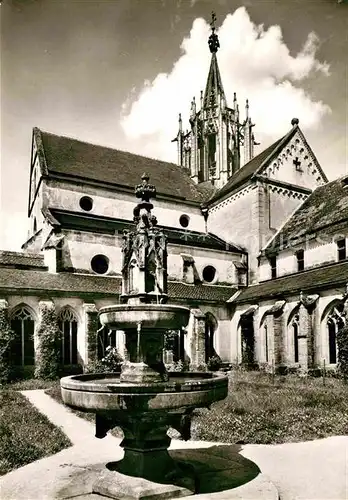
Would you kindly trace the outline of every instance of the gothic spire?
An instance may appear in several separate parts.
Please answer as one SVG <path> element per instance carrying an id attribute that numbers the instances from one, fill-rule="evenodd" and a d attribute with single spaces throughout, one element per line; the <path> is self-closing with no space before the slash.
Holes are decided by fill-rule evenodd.
<path id="1" fill-rule="evenodd" d="M 212 32 L 208 40 L 209 49 L 212 54 L 212 58 L 207 81 L 204 97 L 204 106 L 207 107 L 214 106 L 218 104 L 218 95 L 226 102 L 226 100 L 221 77 L 218 65 L 216 54 L 220 46 L 218 36 L 215 32 L 216 28 L 215 26 L 216 16 L 214 12 L 212 12 L 212 20 L 210 24 Z"/>

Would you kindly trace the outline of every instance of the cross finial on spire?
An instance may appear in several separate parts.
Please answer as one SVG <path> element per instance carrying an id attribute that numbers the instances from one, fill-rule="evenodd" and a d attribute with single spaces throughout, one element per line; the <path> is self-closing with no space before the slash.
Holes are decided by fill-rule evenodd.
<path id="1" fill-rule="evenodd" d="M 215 12 L 212 12 L 212 20 L 210 24 L 212 32 L 210 36 L 209 37 L 208 42 L 209 48 L 211 53 L 216 53 L 218 50 L 220 46 L 218 37 L 216 33 L 215 34 L 216 25 L 215 27 L 216 16 Z"/>
<path id="2" fill-rule="evenodd" d="M 216 19 L 216 15 L 214 11 L 212 11 L 212 20 L 210 24 L 212 31 L 214 32 L 216 28 L 215 25 Z"/>

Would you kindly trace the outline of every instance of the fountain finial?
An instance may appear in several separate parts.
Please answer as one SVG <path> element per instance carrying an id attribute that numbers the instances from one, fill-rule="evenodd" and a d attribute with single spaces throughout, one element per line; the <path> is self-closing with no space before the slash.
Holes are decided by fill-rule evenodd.
<path id="1" fill-rule="evenodd" d="M 149 199 L 156 197 L 156 188 L 149 183 L 149 175 L 145 172 L 142 176 L 142 183 L 135 186 L 136 197 L 142 199 L 133 209 L 135 227 L 135 231 L 124 231 L 123 240 L 122 295 L 121 301 L 129 303 L 142 302 L 149 303 L 153 302 L 162 303 L 167 301 L 167 252 L 166 237 L 162 230 L 157 227 L 157 219 L 151 212 L 153 205 Z"/>
<path id="2" fill-rule="evenodd" d="M 149 184 L 149 176 L 147 173 L 143 173 L 142 177 L 142 183 L 135 186 L 135 193 L 137 198 L 141 198 L 142 201 L 148 202 L 152 198 L 156 198 L 156 189 L 154 185 Z"/>

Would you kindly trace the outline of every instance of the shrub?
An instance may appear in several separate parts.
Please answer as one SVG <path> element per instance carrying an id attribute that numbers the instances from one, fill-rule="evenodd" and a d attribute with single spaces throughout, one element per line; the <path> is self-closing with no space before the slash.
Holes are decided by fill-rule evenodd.
<path id="1" fill-rule="evenodd" d="M 164 339 L 164 349 L 167 350 L 174 351 L 175 349 L 176 344 L 178 336 L 178 331 L 176 330 L 169 330 L 165 332 Z"/>
<path id="2" fill-rule="evenodd" d="M 85 373 L 105 373 L 120 372 L 122 363 L 123 363 L 123 359 L 115 347 L 108 346 L 106 349 L 107 354 L 100 360 L 93 361 L 88 364 L 85 368 Z"/>
<path id="3" fill-rule="evenodd" d="M 11 329 L 10 324 L 8 320 L 7 309 L 0 309 L 0 384 L 6 383 L 13 379 L 14 373 L 14 367 L 12 366 L 10 353 L 12 344 L 14 340 L 14 333 Z"/>
<path id="4" fill-rule="evenodd" d="M 280 365 L 276 367 L 275 368 L 275 372 L 276 374 L 284 376 L 288 374 L 289 372 L 289 368 L 285 365 Z"/>
<path id="5" fill-rule="evenodd" d="M 318 368 L 312 368 L 308 369 L 308 376 L 315 378 L 323 377 L 322 376 L 322 372 L 321 368 L 317 367 Z"/>
<path id="6" fill-rule="evenodd" d="M 338 330 L 337 335 L 338 357 L 338 362 L 337 367 L 339 375 L 343 378 L 345 382 L 348 382 L 348 323 Z"/>
<path id="7" fill-rule="evenodd" d="M 221 368 L 222 364 L 222 360 L 221 359 L 218 355 L 213 355 L 215 356 L 210 357 L 207 362 L 207 367 L 209 371 L 217 371 Z"/>
<path id="8" fill-rule="evenodd" d="M 204 363 L 200 364 L 201 365 L 196 366 L 194 371 L 201 372 L 206 372 L 207 370 L 207 364 L 205 363 Z"/>
<path id="9" fill-rule="evenodd" d="M 35 377 L 45 379 L 54 379 L 58 377 L 60 373 L 61 333 L 58 326 L 57 317 L 54 308 L 45 304 L 41 306 L 41 319 L 37 331 L 38 345 L 36 353 L 35 366 Z"/>
<path id="10" fill-rule="evenodd" d="M 181 360 L 174 362 L 166 366 L 167 371 L 172 372 L 183 372 L 188 371 L 189 368 L 188 363 Z"/>

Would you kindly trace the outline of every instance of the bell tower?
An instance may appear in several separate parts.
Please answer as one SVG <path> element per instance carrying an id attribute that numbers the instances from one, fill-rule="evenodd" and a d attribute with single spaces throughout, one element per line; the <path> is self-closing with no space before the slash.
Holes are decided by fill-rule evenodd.
<path id="1" fill-rule="evenodd" d="M 208 44 L 211 55 L 211 62 L 205 89 L 200 95 L 199 110 L 194 96 L 191 103 L 190 116 L 190 129 L 185 131 L 183 129 L 181 114 L 179 116 L 179 124 L 177 136 L 173 141 L 177 141 L 178 157 L 178 165 L 187 168 L 193 180 L 197 183 L 209 181 L 219 188 L 226 184 L 228 180 L 241 166 L 252 158 L 253 154 L 254 137 L 252 133 L 253 125 L 249 116 L 249 106 L 247 102 L 247 115 L 244 122 L 240 122 L 239 111 L 236 94 L 234 94 L 233 107 L 228 107 L 218 64 L 217 53 L 220 46 L 219 40 L 216 30 L 216 15 L 212 12 L 211 33 L 208 40 Z M 243 159 L 241 159 L 241 149 L 244 145 Z"/>

